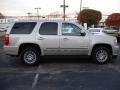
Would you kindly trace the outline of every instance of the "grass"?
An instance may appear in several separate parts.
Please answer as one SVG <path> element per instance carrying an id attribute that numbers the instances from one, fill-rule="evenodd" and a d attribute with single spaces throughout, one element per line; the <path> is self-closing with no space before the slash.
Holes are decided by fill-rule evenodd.
<path id="1" fill-rule="evenodd" d="M 2 35 L 1 37 L 0 35 L 0 40 L 4 40 L 4 35 Z"/>

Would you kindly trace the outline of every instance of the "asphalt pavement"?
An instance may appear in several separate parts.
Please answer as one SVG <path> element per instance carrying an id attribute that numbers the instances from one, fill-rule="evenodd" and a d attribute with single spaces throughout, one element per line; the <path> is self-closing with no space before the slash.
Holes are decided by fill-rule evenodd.
<path id="1" fill-rule="evenodd" d="M 14 57 L 12 57 L 5 55 L 5 53 L 3 49 L 3 41 L 0 41 L 0 90 L 120 90 L 120 53 L 119 55 L 116 59 L 112 60 L 115 61 L 104 65 L 100 65 L 92 63 L 90 59 L 77 58 L 73 57 L 67 58 L 43 58 L 43 62 L 37 66 L 24 66 L 19 59 L 20 58 Z"/>

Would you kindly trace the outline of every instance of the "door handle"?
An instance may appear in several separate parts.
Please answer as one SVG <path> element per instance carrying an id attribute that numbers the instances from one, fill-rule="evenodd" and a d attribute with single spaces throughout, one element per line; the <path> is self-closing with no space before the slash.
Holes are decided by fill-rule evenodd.
<path id="1" fill-rule="evenodd" d="M 67 38 L 62 38 L 65 40 L 70 40 Z"/>
<path id="2" fill-rule="evenodd" d="M 38 40 L 44 40 L 46 38 L 40 37 L 38 37 Z"/>

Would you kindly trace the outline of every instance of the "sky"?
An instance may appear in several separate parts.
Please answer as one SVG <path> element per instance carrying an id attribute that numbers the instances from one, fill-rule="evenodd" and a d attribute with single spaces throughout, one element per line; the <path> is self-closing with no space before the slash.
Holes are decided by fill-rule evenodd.
<path id="1" fill-rule="evenodd" d="M 34 14 L 36 13 L 36 10 L 34 8 L 38 7 L 41 8 L 39 11 L 41 15 L 48 14 L 54 12 L 56 12 L 57 11 L 62 13 L 63 8 L 59 8 L 61 7 L 59 6 L 63 4 L 63 0 L 0 0 L 0 13 L 1 11 L 4 15 L 9 16 L 26 16 L 28 12 L 30 12 Z M 86 7 L 90 9 L 100 10 L 102 13 L 108 15 L 112 13 L 116 12 L 120 13 L 120 0 L 83 0 L 83 2 L 82 7 Z M 72 13 L 79 12 L 80 8 L 80 0 L 66 0 L 66 4 L 69 6 L 66 10 L 66 13 Z"/>

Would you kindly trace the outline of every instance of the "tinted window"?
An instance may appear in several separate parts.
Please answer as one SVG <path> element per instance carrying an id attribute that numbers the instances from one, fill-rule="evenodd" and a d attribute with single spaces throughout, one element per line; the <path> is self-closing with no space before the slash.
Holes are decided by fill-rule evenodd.
<path id="1" fill-rule="evenodd" d="M 53 22 L 46 22 L 42 24 L 40 28 L 39 33 L 42 35 L 57 35 L 58 25 L 57 23 Z"/>
<path id="2" fill-rule="evenodd" d="M 18 23 L 15 23 L 10 33 L 11 34 L 30 34 L 33 30 L 36 24 L 36 22 L 22 22 Z"/>
<path id="3" fill-rule="evenodd" d="M 80 34 L 81 29 L 77 26 L 73 24 L 69 23 L 63 23 L 62 26 L 62 35 L 66 35 L 75 36 L 81 35 Z"/>

